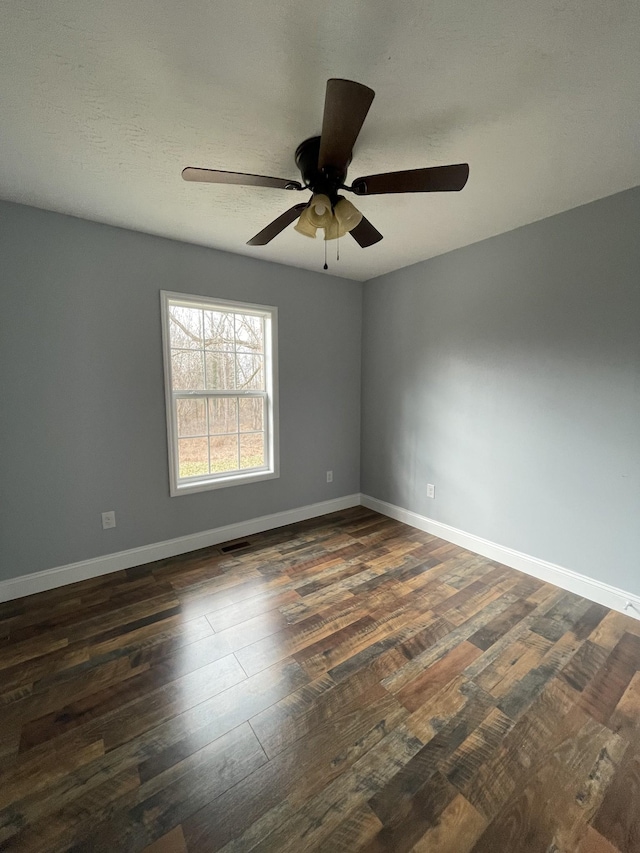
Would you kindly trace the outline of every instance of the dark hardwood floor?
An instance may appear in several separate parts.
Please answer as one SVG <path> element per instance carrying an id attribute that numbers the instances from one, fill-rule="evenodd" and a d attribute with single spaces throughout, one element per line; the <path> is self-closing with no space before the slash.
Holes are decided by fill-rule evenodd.
<path id="1" fill-rule="evenodd" d="M 220 546 L 0 605 L 0 849 L 8 851 L 146 851 L 150 853 L 272 851 L 283 853 L 355 851 L 404 853 L 640 853 L 640 622 L 361 508 L 248 538 L 249 545 L 224 553 Z"/>

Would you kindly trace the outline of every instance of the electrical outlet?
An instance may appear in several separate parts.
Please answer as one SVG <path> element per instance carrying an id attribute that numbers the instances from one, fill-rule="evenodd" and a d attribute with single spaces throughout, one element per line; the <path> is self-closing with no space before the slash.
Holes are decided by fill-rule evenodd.
<path id="1" fill-rule="evenodd" d="M 326 474 L 326 479 L 327 483 L 332 483 L 333 481 L 333 471 L 327 471 Z"/>
<path id="2" fill-rule="evenodd" d="M 116 526 L 115 511 L 102 512 L 102 528 L 105 529 L 115 528 Z"/>
<path id="3" fill-rule="evenodd" d="M 432 484 L 427 484 L 427 497 L 430 498 L 435 498 L 435 486 Z"/>

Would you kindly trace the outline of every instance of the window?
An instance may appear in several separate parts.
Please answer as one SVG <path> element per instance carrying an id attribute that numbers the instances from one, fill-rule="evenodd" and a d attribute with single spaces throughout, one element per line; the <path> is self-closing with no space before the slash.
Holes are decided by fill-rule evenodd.
<path id="1" fill-rule="evenodd" d="M 276 367 L 276 338 L 277 308 L 231 302 L 162 291 L 162 314 L 171 496 L 278 477 Z"/>

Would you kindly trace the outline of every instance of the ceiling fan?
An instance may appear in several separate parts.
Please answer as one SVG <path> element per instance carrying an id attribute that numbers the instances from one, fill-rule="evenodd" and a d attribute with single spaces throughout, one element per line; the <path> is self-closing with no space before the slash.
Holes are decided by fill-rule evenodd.
<path id="1" fill-rule="evenodd" d="M 182 176 L 185 181 L 246 185 L 299 191 L 310 190 L 313 194 L 309 201 L 295 205 L 278 217 L 247 242 L 251 246 L 262 246 L 267 244 L 290 224 L 298 219 L 295 229 L 306 236 L 315 237 L 318 228 L 324 228 L 326 241 L 349 233 L 363 249 L 379 242 L 383 237 L 352 203 L 338 193 L 343 189 L 360 196 L 391 193 L 460 191 L 466 184 L 469 173 L 468 163 L 377 174 L 358 178 L 348 187 L 345 182 L 354 146 L 375 95 L 372 89 L 354 81 L 332 78 L 327 83 L 321 136 L 307 139 L 297 147 L 295 160 L 303 182 L 281 178 L 217 170 L 188 167 L 183 170 Z"/>

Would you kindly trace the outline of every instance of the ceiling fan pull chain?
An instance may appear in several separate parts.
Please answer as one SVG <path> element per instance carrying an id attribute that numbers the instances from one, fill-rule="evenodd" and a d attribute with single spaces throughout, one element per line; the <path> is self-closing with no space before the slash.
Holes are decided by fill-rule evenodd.
<path id="1" fill-rule="evenodd" d="M 340 258 L 339 250 L 340 248 L 339 240 L 340 238 L 338 237 L 336 242 L 337 248 L 337 250 L 336 261 L 339 262 Z"/>
<path id="2" fill-rule="evenodd" d="M 324 265 L 323 269 L 328 271 L 327 256 L 327 243 L 325 239 L 324 244 Z"/>

